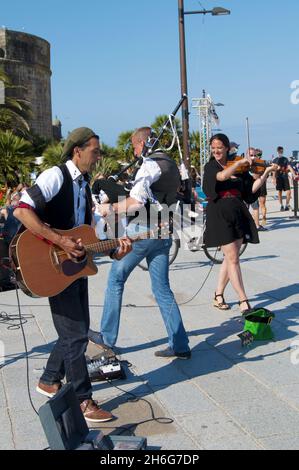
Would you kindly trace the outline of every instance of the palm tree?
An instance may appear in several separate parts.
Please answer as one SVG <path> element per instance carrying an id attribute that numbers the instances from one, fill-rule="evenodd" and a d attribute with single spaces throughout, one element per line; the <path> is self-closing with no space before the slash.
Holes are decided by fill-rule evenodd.
<path id="1" fill-rule="evenodd" d="M 201 142 L 200 144 L 201 139 L 200 136 L 199 131 L 192 131 L 190 135 L 190 154 L 191 164 L 195 166 L 198 171 L 199 171 L 200 167 L 200 152 Z"/>
<path id="2" fill-rule="evenodd" d="M 106 145 L 108 144 L 102 143 L 101 144 L 101 153 L 102 159 L 106 159 L 117 160 L 120 158 L 119 152 L 117 148 Z"/>
<path id="3" fill-rule="evenodd" d="M 31 143 L 20 137 L 14 135 L 12 131 L 0 131 L 0 181 L 6 187 L 13 187 L 20 183 L 26 183 L 30 182 L 30 175 L 34 168 L 35 159 L 33 149 Z"/>
<path id="4" fill-rule="evenodd" d="M 122 161 L 131 162 L 134 158 L 134 154 L 131 142 L 131 137 L 134 131 L 130 130 L 129 131 L 125 131 L 120 134 L 119 135 L 117 141 L 117 150 L 119 157 Z"/>
<path id="5" fill-rule="evenodd" d="M 97 164 L 95 169 L 93 173 L 93 177 L 100 174 L 105 178 L 109 177 L 111 175 L 118 173 L 120 170 L 120 165 L 118 161 L 114 158 L 111 158 L 107 157 L 109 158 L 104 158 L 100 160 Z"/>
<path id="6" fill-rule="evenodd" d="M 171 146 L 173 139 L 173 133 L 170 126 L 165 130 L 161 139 L 160 140 L 160 144 L 159 146 L 163 149 L 167 149 Z M 168 115 L 159 115 L 151 125 L 152 129 L 159 135 L 163 128 L 165 123 L 168 119 Z M 180 161 L 179 150 L 176 141 L 174 147 L 170 150 L 167 151 L 168 155 L 172 157 L 177 163 Z M 180 142 L 182 149 L 182 131 L 181 122 L 176 118 L 174 122 Z"/>
<path id="7" fill-rule="evenodd" d="M 8 75 L 4 72 L 3 68 L 0 68 L 0 80 L 4 93 L 4 103 L 0 103 L 0 130 L 11 130 L 15 133 L 24 136 L 30 131 L 29 121 L 31 114 L 30 103 L 26 100 L 18 97 L 18 92 L 25 88 L 21 86 L 14 86 L 11 81 Z"/>
<path id="8" fill-rule="evenodd" d="M 43 159 L 42 158 L 42 162 L 38 168 L 38 171 L 43 171 L 52 167 L 55 166 L 61 165 L 62 162 L 61 159 L 63 149 L 63 145 L 60 141 L 59 143 L 53 143 L 49 145 L 48 146 L 44 151 L 42 155 Z"/>
<path id="9" fill-rule="evenodd" d="M 31 143 L 33 147 L 35 156 L 38 157 L 42 156 L 49 145 L 54 142 L 51 139 L 40 136 L 34 133 L 30 132 L 30 133 L 27 137 L 27 138 Z"/>

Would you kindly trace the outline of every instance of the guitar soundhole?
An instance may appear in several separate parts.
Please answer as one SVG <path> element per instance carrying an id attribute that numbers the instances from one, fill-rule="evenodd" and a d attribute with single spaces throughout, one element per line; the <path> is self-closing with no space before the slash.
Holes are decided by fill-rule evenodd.
<path id="1" fill-rule="evenodd" d="M 62 262 L 61 266 L 63 274 L 67 276 L 73 276 L 79 273 L 86 267 L 87 263 L 87 259 L 86 258 L 81 262 L 76 262 L 76 263 L 69 259 L 66 260 Z"/>

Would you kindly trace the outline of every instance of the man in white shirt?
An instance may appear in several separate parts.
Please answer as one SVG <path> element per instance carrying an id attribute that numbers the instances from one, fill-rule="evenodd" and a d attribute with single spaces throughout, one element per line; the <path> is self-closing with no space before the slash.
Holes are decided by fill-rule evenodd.
<path id="1" fill-rule="evenodd" d="M 85 223 L 90 225 L 92 221 L 92 204 L 91 193 L 88 181 L 88 174 L 92 172 L 100 157 L 99 137 L 90 129 L 84 127 L 75 130 L 70 134 L 65 143 L 62 158 L 63 164 L 45 171 L 38 177 L 34 186 L 30 188 L 23 194 L 19 205 L 14 214 L 22 223 L 27 228 L 39 237 L 58 246 L 72 258 L 81 258 L 85 253 L 82 240 L 59 234 L 52 227 L 62 230 L 67 230 Z M 78 398 L 82 412 L 86 420 L 92 423 L 108 421 L 113 418 L 111 413 L 100 408 L 92 398 L 92 390 L 86 363 L 85 353 L 88 342 L 89 315 L 88 294 L 88 284 L 86 278 L 80 278 L 59 294 L 49 299 L 53 321 L 58 335 L 58 340 L 51 353 L 44 372 L 41 377 L 37 387 L 38 392 L 48 397 L 53 397 L 62 386 L 62 379 L 66 377 L 67 382 L 71 382 Z M 116 256 L 120 258 L 130 251 L 130 240 L 122 240 L 119 252 Z"/>
<path id="2" fill-rule="evenodd" d="M 103 344 L 109 347 L 113 347 L 117 339 L 119 327 L 123 291 L 126 280 L 134 268 L 145 258 L 148 264 L 152 285 L 152 290 L 160 310 L 168 336 L 168 347 L 160 351 L 156 351 L 155 355 L 166 359 L 170 358 L 189 359 L 191 354 L 188 344 L 188 338 L 184 327 L 179 309 L 169 284 L 169 252 L 172 241 L 169 236 L 165 239 L 147 239 L 139 241 L 133 245 L 132 252 L 125 258 L 118 263 L 113 263 L 110 271 L 106 293 L 101 324 L 100 333 L 89 331 L 89 339 L 98 344 Z M 175 205 L 177 192 L 180 182 L 180 176 L 176 163 L 165 154 L 157 151 L 151 154 L 148 158 L 144 158 L 143 163 L 136 175 L 129 197 L 111 205 L 101 205 L 102 215 L 105 216 L 112 212 L 123 213 L 139 211 L 143 213 L 144 217 L 138 217 L 138 224 L 149 228 L 151 209 L 154 208 L 163 215 L 163 204 L 165 208 Z M 151 134 L 151 128 L 143 127 L 134 132 L 131 138 L 135 156 L 139 157 L 143 154 L 143 150 Z"/>

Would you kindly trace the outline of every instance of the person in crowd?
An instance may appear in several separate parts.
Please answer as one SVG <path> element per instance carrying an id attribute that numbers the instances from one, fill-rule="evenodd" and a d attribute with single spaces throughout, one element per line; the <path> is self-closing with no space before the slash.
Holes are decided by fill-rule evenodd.
<path id="1" fill-rule="evenodd" d="M 262 217 L 260 222 L 259 223 L 259 227 L 263 227 L 265 228 L 267 221 L 267 209 L 266 205 L 267 193 L 267 180 L 266 180 L 259 190 L 259 197 L 258 199 L 260 211 Z M 261 159 L 262 159 L 263 155 L 263 153 L 261 149 L 256 149 L 256 158 Z"/>
<path id="2" fill-rule="evenodd" d="M 290 207 L 291 195 L 291 189 L 288 175 L 289 171 L 295 177 L 296 175 L 294 170 L 290 164 L 288 158 L 284 156 L 284 148 L 280 145 L 277 149 L 277 157 L 272 161 L 278 165 L 278 169 L 274 174 L 274 182 L 276 186 L 276 189 L 278 193 L 278 198 L 280 205 L 280 211 L 288 211 L 292 208 Z M 286 194 L 286 203 L 284 208 L 283 201 L 283 192 L 287 193 Z"/>
<path id="3" fill-rule="evenodd" d="M 8 204 L 0 210 L 1 219 L 3 220 L 2 236 L 6 245 L 7 249 L 8 254 L 8 248 L 11 241 L 18 231 L 21 225 L 18 219 L 14 215 L 14 210 L 19 203 L 21 197 L 21 193 L 17 191 L 13 191 L 15 192 L 10 193 L 9 199 L 9 204 Z"/>
<path id="4" fill-rule="evenodd" d="M 235 142 L 230 142 L 230 146 L 229 157 L 230 158 L 232 159 L 238 155 L 239 146 L 241 146 Z"/>
<path id="5" fill-rule="evenodd" d="M 260 209 L 259 196 L 251 205 L 252 215 L 254 221 L 256 225 L 257 230 L 260 231 L 267 231 L 267 228 L 260 224 Z M 251 147 L 250 149 L 249 147 L 249 156 L 253 159 L 259 158 L 261 157 L 257 157 L 257 151 L 256 149 Z M 259 175 L 253 172 L 252 175 L 253 179 L 255 180 L 259 178 Z M 261 191 L 261 189 L 265 187 L 266 181 L 265 182 L 259 190 L 258 196 L 259 195 L 260 197 Z"/>
<path id="6" fill-rule="evenodd" d="M 9 267 L 9 246 L 12 240 L 17 233 L 21 225 L 18 219 L 15 218 L 13 213 L 16 206 L 19 202 L 21 195 L 18 191 L 12 191 L 6 199 L 6 205 L 0 209 L 0 225 L 1 229 L 0 238 L 0 291 L 5 291 L 15 289 L 15 285 L 12 281 L 12 279 Z"/>
<path id="7" fill-rule="evenodd" d="M 220 269 L 213 305 L 220 310 L 227 310 L 231 307 L 225 302 L 224 293 L 226 286 L 230 282 L 238 297 L 240 310 L 242 314 L 251 308 L 245 290 L 240 266 L 239 253 L 242 243 L 259 243 L 257 228 L 246 204 L 252 204 L 258 197 L 257 192 L 265 181 L 269 173 L 277 168 L 276 164 L 269 168 L 255 181 L 249 171 L 251 165 L 254 159 L 249 153 L 242 159 L 228 163 L 230 144 L 228 137 L 223 134 L 215 134 L 210 141 L 212 155 L 210 161 L 205 165 L 203 189 L 208 199 L 206 218 L 206 228 L 204 236 L 204 241 L 207 247 L 216 247 L 220 246 L 225 256 Z"/>
<path id="8" fill-rule="evenodd" d="M 67 235 L 62 235 L 55 231 L 52 227 L 62 230 L 67 230 L 85 223 L 91 225 L 92 221 L 92 206 L 91 193 L 89 185 L 89 175 L 100 158 L 100 150 L 99 137 L 90 129 L 84 127 L 73 130 L 65 141 L 62 158 L 62 164 L 45 171 L 37 178 L 36 183 L 23 194 L 19 205 L 15 210 L 14 215 L 28 229 L 38 236 L 58 246 L 73 259 L 79 259 L 85 256 L 85 250 L 81 239 L 76 239 Z M 113 416 L 110 412 L 103 409 L 92 399 L 92 389 L 87 368 L 85 353 L 88 342 L 89 316 L 88 293 L 88 282 L 86 278 L 80 278 L 59 294 L 49 299 L 53 321 L 58 335 L 58 339 L 51 353 L 44 371 L 35 390 L 48 397 L 53 397 L 62 386 L 62 380 L 66 377 L 67 382 L 71 382 L 73 386 L 86 422 L 97 423 L 111 420 Z M 112 255 L 120 259 L 130 250 L 130 241 L 126 239 L 121 241 L 119 252 Z"/>

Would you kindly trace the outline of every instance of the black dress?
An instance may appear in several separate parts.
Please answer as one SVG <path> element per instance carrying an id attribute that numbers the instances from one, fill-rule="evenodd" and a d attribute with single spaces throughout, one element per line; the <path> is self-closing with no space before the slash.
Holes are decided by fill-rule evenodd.
<path id="1" fill-rule="evenodd" d="M 246 204 L 251 204 L 258 198 L 259 192 L 252 194 L 253 179 L 249 172 L 242 173 L 242 174 L 223 182 L 217 181 L 216 177 L 217 173 L 223 170 L 222 166 L 213 158 L 205 166 L 203 185 L 203 190 L 209 201 L 207 206 L 206 219 L 206 228 L 204 236 L 204 242 L 207 247 L 215 247 L 229 244 L 236 240 L 241 239 L 245 242 L 254 243 L 260 243 L 256 226 Z M 221 198 L 219 194 L 221 191 L 237 190 L 242 195 L 239 197 Z"/>

